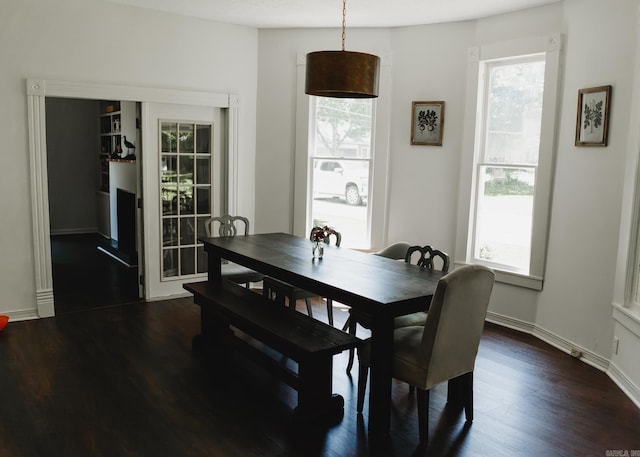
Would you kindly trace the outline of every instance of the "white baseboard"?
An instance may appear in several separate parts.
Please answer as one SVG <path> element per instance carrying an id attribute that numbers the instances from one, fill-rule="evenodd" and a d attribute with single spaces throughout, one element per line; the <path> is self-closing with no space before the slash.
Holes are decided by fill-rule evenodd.
<path id="1" fill-rule="evenodd" d="M 609 360 L 553 333 L 535 325 L 533 335 L 568 354 L 572 354 L 572 351 L 578 351 L 581 355 L 579 359 L 588 364 L 606 373 L 610 364 Z"/>
<path id="2" fill-rule="evenodd" d="M 517 319 L 492 312 L 488 310 L 486 318 L 486 321 L 505 327 L 520 331 L 528 334 L 532 334 L 535 326 L 533 324 Z"/>
<path id="3" fill-rule="evenodd" d="M 53 229 L 49 232 L 51 236 L 59 235 L 63 235 L 84 234 L 97 233 L 97 227 L 91 227 L 89 228 L 81 228 L 59 229 Z"/>
<path id="4" fill-rule="evenodd" d="M 607 374 L 631 400 L 640 409 L 640 388 L 617 367 L 613 362 L 547 330 L 533 324 L 496 313 L 488 312 L 486 320 L 492 323 L 533 335 L 537 338 L 570 355 L 574 349 L 582 353 L 580 360 Z"/>
<path id="5" fill-rule="evenodd" d="M 2 314 L 9 316 L 9 326 L 13 322 L 28 320 L 37 319 L 41 316 L 38 315 L 37 309 L 33 309 L 19 310 L 7 311 L 3 311 Z"/>
<path id="6" fill-rule="evenodd" d="M 609 360 L 549 331 L 538 326 L 527 322 L 488 311 L 486 320 L 495 324 L 530 334 L 560 350 L 568 354 L 572 354 L 572 351 L 577 351 L 581 353 L 580 360 L 602 371 L 607 372 L 610 363 Z"/>
<path id="7" fill-rule="evenodd" d="M 614 362 L 610 362 L 607 374 L 634 403 L 640 409 L 640 389 L 621 371 L 619 369 Z"/>

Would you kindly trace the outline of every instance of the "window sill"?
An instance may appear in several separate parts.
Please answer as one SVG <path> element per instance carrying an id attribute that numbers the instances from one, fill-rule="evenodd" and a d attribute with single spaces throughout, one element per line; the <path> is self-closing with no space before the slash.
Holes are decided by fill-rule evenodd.
<path id="1" fill-rule="evenodd" d="M 612 315 L 615 320 L 628 329 L 638 337 L 640 337 L 640 306 L 634 305 L 628 308 L 616 303 L 613 303 L 613 313 Z"/>
<path id="2" fill-rule="evenodd" d="M 496 282 L 503 283 L 539 291 L 542 291 L 544 281 L 542 277 L 531 276 L 492 268 L 496 275 Z M 466 262 L 455 262 L 455 267 L 466 265 Z"/>

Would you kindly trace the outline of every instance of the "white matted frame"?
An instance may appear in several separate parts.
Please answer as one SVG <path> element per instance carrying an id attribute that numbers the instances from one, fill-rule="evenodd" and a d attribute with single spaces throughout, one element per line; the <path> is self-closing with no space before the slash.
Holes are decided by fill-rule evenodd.
<path id="1" fill-rule="evenodd" d="M 608 142 L 608 135 L 610 102 L 612 85 L 592 87 L 593 88 L 579 89 L 578 94 L 577 111 L 575 141 L 575 146 L 607 146 Z"/>

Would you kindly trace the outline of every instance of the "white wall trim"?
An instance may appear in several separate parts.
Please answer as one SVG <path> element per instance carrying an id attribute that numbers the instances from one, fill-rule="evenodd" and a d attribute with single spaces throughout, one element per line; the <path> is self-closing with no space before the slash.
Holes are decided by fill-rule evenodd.
<path id="1" fill-rule="evenodd" d="M 610 361 L 607 359 L 572 342 L 536 325 L 506 316 L 488 311 L 486 320 L 495 324 L 530 334 L 567 354 L 571 354 L 572 350 L 580 351 L 582 355 L 579 359 L 588 364 L 602 371 L 607 372 L 610 366 Z"/>
<path id="2" fill-rule="evenodd" d="M 504 327 L 523 332 L 528 334 L 532 334 L 534 329 L 535 325 L 518 319 L 496 313 L 489 311 L 488 310 L 486 319 L 487 321 Z"/>
<path id="3" fill-rule="evenodd" d="M 115 100 L 125 100 L 141 102 L 171 103 L 184 105 L 207 106 L 227 109 L 231 106 L 228 124 L 228 154 L 230 170 L 228 193 L 229 210 L 237 208 L 238 191 L 237 186 L 238 140 L 238 95 L 229 93 L 221 93 L 135 86 L 126 86 L 103 83 L 51 80 L 30 78 L 26 80 L 26 88 L 31 186 L 32 224 L 34 252 L 36 313 L 36 317 L 50 317 L 55 315 L 53 288 L 50 239 L 46 136 L 45 97 L 58 97 Z"/>
<path id="4" fill-rule="evenodd" d="M 640 314 L 633 312 L 634 308 L 628 308 L 624 306 L 614 303 L 613 308 L 612 316 L 615 320 L 626 328 L 631 332 L 637 337 L 640 337 Z"/>
<path id="5" fill-rule="evenodd" d="M 615 382 L 618 386 L 634 403 L 640 409 L 640 388 L 633 383 L 631 379 L 626 376 L 617 366 L 614 362 L 611 362 L 607 371 L 608 376 Z"/>
<path id="6" fill-rule="evenodd" d="M 538 326 L 527 322 L 492 312 L 488 312 L 486 320 L 491 323 L 532 335 L 539 339 L 564 352 L 570 355 L 573 348 L 583 353 L 579 360 L 580 360 L 607 374 L 614 382 L 632 401 L 640 409 L 640 387 L 634 384 L 632 380 L 613 362 L 584 348 L 581 347 L 572 342 Z"/>

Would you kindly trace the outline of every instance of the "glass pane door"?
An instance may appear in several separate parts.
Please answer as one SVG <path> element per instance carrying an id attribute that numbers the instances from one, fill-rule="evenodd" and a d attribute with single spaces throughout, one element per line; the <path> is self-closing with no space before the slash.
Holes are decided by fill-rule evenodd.
<path id="1" fill-rule="evenodd" d="M 162 279 L 170 279 L 204 273 L 207 265 L 203 246 L 197 239 L 205 236 L 204 221 L 210 217 L 212 212 L 212 153 L 211 149 L 213 128 L 211 124 L 201 124 L 171 121 L 160 121 L 161 202 L 162 206 L 161 220 L 162 232 Z"/>

